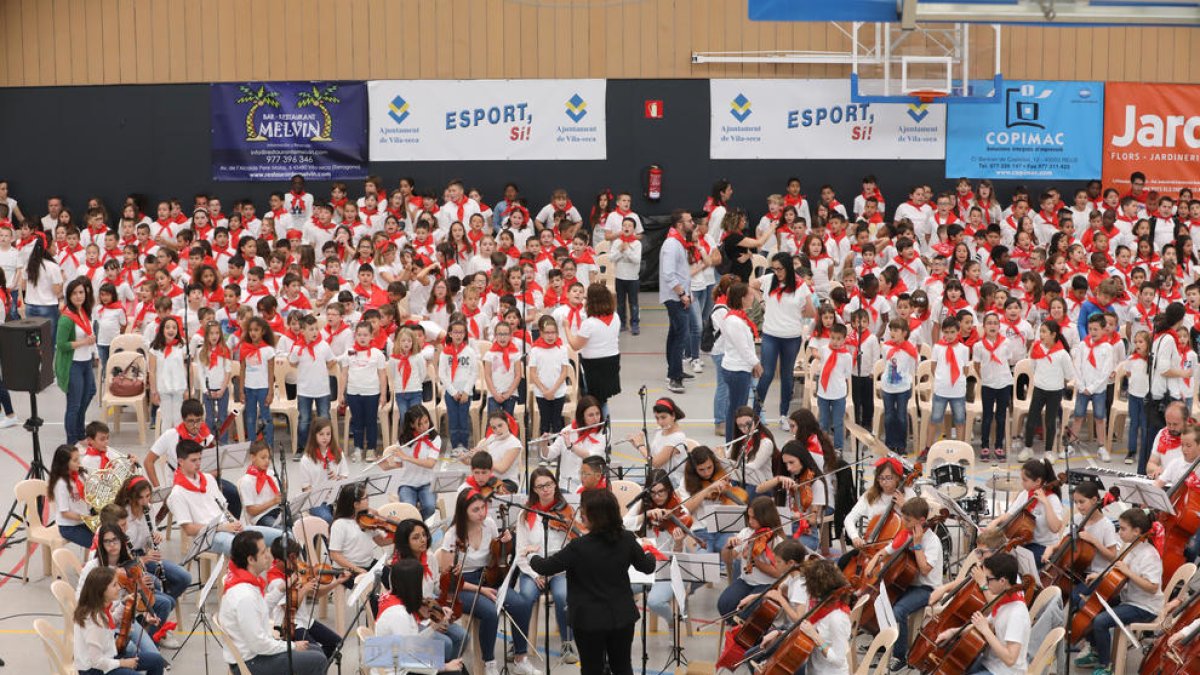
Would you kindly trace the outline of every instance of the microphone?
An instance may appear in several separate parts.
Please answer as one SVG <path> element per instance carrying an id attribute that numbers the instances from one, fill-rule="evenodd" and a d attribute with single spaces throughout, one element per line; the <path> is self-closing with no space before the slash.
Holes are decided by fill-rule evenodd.
<path id="1" fill-rule="evenodd" d="M 640 397 L 645 398 L 647 394 L 647 386 L 643 385 L 639 388 L 638 393 Z"/>
<path id="2" fill-rule="evenodd" d="M 255 433 L 255 440 L 262 439 L 266 424 L 266 417 L 260 417 L 257 421 Z"/>

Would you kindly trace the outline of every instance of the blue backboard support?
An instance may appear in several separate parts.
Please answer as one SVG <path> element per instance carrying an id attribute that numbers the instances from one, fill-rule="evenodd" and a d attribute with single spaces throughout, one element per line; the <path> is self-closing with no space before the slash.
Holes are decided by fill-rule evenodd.
<path id="1" fill-rule="evenodd" d="M 896 23 L 943 22 L 991 23 L 1060 26 L 1136 25 L 1177 27 L 1184 26 L 1200 27 L 1200 0 L 1153 1 L 1149 0 L 974 0 L 963 2 L 952 2 L 933 0 L 748 0 L 748 17 L 754 21 L 796 22 L 855 21 Z M 911 11 L 910 16 L 904 17 L 905 11 Z"/>

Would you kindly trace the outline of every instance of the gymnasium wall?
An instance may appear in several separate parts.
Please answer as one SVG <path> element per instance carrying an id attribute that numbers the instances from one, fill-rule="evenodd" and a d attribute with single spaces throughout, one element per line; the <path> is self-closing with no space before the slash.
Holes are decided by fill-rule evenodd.
<path id="1" fill-rule="evenodd" d="M 829 23 L 749 22 L 745 0 L 2 0 L 0 8 L 0 86 L 197 83 L 248 80 L 562 78 L 642 79 L 792 77 L 846 77 L 848 66 L 803 65 L 691 64 L 691 52 L 747 51 L 781 49 L 849 52 L 849 37 Z M 1200 82 L 1200 31 L 1189 28 L 1053 28 L 1005 26 L 1001 62 L 1006 79 Z M 982 39 L 987 30 L 972 31 Z"/>

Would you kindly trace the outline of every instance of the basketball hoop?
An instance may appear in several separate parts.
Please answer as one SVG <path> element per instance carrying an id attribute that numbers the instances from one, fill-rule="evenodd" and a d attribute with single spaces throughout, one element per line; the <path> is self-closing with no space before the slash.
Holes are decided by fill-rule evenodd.
<path id="1" fill-rule="evenodd" d="M 911 90 L 908 95 L 917 98 L 923 104 L 933 103 L 948 96 L 948 92 L 932 89 Z"/>

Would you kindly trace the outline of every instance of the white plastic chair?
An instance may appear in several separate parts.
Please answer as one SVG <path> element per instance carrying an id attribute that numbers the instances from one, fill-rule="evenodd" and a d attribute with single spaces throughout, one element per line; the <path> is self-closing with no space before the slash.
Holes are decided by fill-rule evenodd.
<path id="1" fill-rule="evenodd" d="M 24 583 L 29 581 L 29 562 L 34 545 L 41 545 L 43 554 L 43 576 L 49 576 L 52 568 L 52 551 L 67 546 L 67 542 L 60 534 L 57 525 L 45 525 L 38 507 L 38 498 L 46 498 L 47 511 L 53 512 L 53 504 L 47 496 L 47 482 L 39 479 L 26 479 L 14 485 L 14 494 L 17 501 L 22 503 L 24 507 L 26 531 L 26 543 L 22 567 L 22 576 Z"/>

